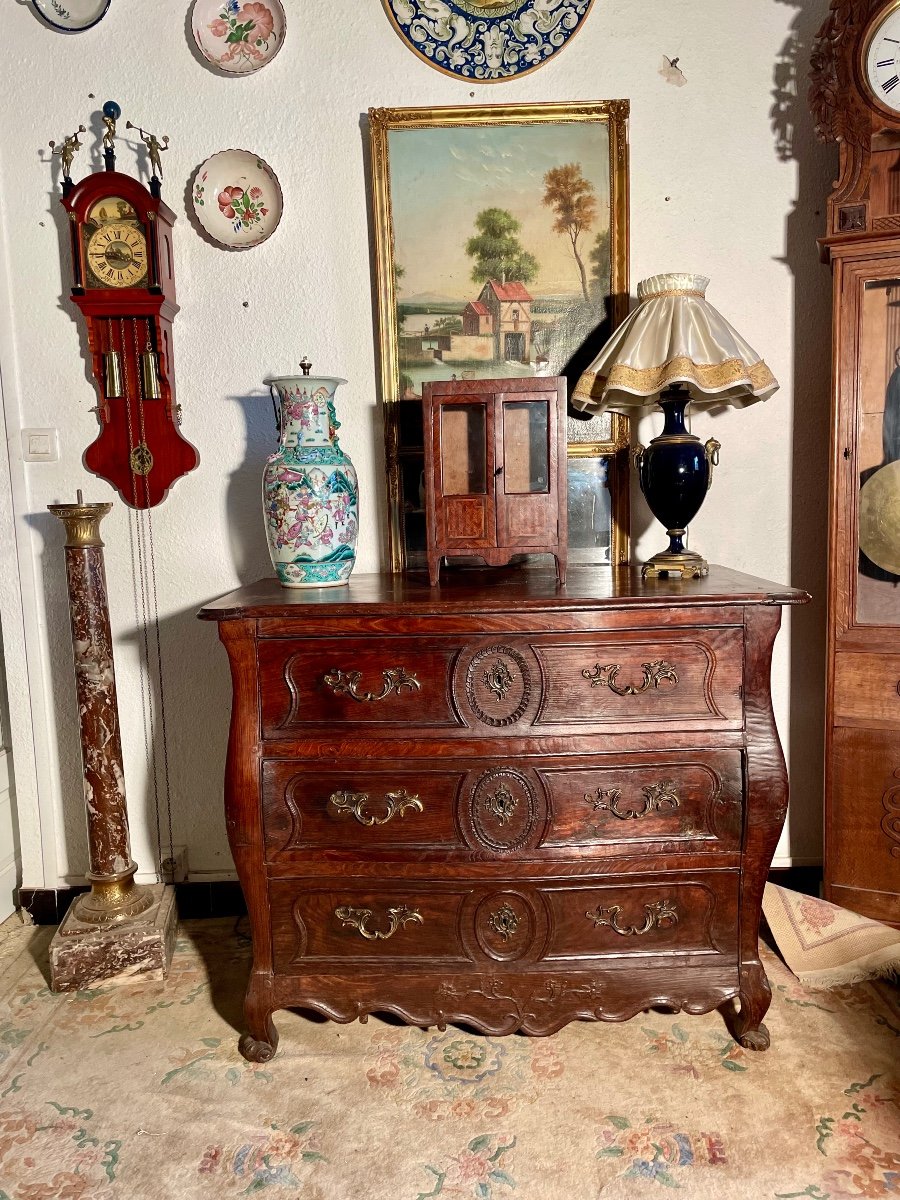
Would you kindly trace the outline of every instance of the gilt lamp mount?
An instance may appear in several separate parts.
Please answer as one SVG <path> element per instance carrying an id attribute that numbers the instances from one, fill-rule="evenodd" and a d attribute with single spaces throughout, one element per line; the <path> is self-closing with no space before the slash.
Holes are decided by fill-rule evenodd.
<path id="1" fill-rule="evenodd" d="M 633 453 L 642 492 L 654 516 L 666 527 L 670 545 L 641 566 L 643 576 L 701 577 L 709 573 L 705 558 L 683 546 L 687 527 L 702 507 L 718 459 L 720 444 L 714 437 L 704 443 L 684 425 L 688 404 L 744 406 L 772 395 L 779 386 L 768 366 L 706 299 L 707 276 L 672 273 L 645 278 L 638 286 L 638 306 L 620 326 L 579 381 L 571 399 L 574 407 L 595 413 L 610 409 L 626 413 L 658 405 L 664 413 L 664 429 L 647 447 L 635 446 Z"/>

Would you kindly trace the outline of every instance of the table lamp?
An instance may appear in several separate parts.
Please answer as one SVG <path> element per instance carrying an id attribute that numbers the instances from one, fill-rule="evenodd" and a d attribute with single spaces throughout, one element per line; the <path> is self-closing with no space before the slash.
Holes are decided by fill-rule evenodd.
<path id="1" fill-rule="evenodd" d="M 711 483 L 713 467 L 718 463 L 719 442 L 711 438 L 704 444 L 684 426 L 685 411 L 690 403 L 742 407 L 771 396 L 779 386 L 768 366 L 705 298 L 708 277 L 679 273 L 655 275 L 638 283 L 638 306 L 618 328 L 579 381 L 570 400 L 575 408 L 594 413 L 610 409 L 628 414 L 633 410 L 660 405 L 665 417 L 663 432 L 646 447 L 638 445 L 634 451 L 641 489 L 652 513 L 666 527 L 670 546 L 642 565 L 643 577 L 673 576 L 698 578 L 708 574 L 708 564 L 701 555 L 684 547 L 686 527 L 699 511 Z"/>

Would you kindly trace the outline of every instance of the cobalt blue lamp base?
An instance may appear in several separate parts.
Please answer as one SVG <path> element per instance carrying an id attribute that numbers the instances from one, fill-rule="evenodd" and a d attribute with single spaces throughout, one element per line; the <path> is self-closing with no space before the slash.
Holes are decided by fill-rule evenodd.
<path id="1" fill-rule="evenodd" d="M 685 411 L 692 398 L 684 384 L 674 384 L 661 394 L 659 402 L 665 417 L 663 432 L 646 447 L 636 446 L 634 456 L 642 492 L 654 516 L 667 528 L 669 548 L 656 554 L 642 566 L 642 577 L 652 578 L 673 576 L 699 578 L 708 574 L 708 563 L 699 553 L 685 549 L 683 541 L 687 526 L 699 511 L 711 484 L 713 469 L 718 463 L 719 442 L 711 437 L 705 444 L 688 431 L 684 423 Z"/>

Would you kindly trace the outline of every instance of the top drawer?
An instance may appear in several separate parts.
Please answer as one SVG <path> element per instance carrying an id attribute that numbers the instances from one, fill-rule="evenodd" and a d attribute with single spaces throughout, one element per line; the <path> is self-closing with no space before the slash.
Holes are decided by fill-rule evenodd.
<path id="1" fill-rule="evenodd" d="M 365 731 L 367 735 L 413 734 L 497 736 L 507 734 L 593 732 L 626 733 L 633 730 L 733 729 L 742 727 L 743 628 L 727 626 L 573 634 L 498 635 L 477 639 L 464 636 L 292 639 L 268 639 L 258 644 L 263 735 L 268 738 L 288 738 L 319 730 Z"/>

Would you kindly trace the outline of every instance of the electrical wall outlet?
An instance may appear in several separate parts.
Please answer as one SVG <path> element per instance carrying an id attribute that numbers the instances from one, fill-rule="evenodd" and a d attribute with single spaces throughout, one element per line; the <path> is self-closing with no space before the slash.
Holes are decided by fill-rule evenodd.
<path id="1" fill-rule="evenodd" d="M 165 855 L 161 863 L 162 876 L 165 883 L 173 883 L 186 882 L 188 877 L 188 850 L 186 846 L 173 846 L 170 851 L 164 850 Z"/>
<path id="2" fill-rule="evenodd" d="M 55 462 L 59 460 L 59 447 L 58 430 L 54 428 L 46 429 L 29 428 L 21 430 L 23 460 L 29 462 Z"/>

